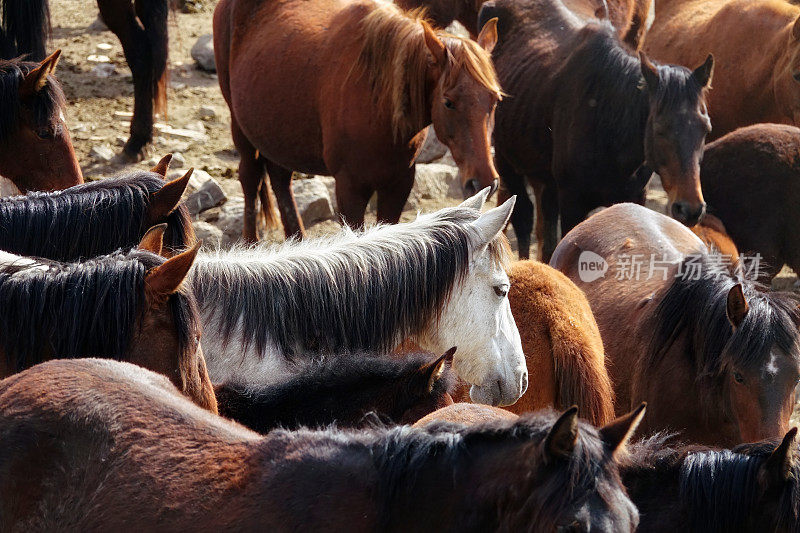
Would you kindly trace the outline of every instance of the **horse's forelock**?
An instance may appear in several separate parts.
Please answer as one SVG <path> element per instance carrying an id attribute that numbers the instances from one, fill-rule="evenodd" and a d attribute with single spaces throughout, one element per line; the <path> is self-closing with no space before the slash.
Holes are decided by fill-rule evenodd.
<path id="1" fill-rule="evenodd" d="M 439 31 L 439 36 L 446 45 L 453 58 L 453 62 L 446 75 L 445 86 L 454 86 L 462 71 L 466 71 L 469 76 L 501 100 L 503 94 L 490 53 L 485 50 L 473 40 L 456 36 Z"/>

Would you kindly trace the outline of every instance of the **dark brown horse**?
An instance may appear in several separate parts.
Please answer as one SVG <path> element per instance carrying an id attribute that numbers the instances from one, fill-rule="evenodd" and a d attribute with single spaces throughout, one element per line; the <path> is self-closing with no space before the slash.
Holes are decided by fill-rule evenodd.
<path id="1" fill-rule="evenodd" d="M 0 199 L 0 249 L 20 255 L 28 255 L 63 261 L 76 261 L 110 253 L 120 248 L 135 246 L 151 226 L 166 223 L 164 255 L 170 256 L 195 244 L 195 236 L 186 207 L 180 201 L 192 171 L 177 180 L 165 183 L 160 173 L 162 167 L 156 172 L 135 172 L 70 188 L 66 190 L 52 193 L 37 193 Z"/>
<path id="2" fill-rule="evenodd" d="M 616 458 L 639 416 L 625 418 L 599 430 L 577 419 L 575 408 L 558 417 L 550 412 L 472 427 L 440 422 L 420 429 L 406 426 L 362 430 L 274 431 L 263 437 L 189 403 L 164 377 L 129 364 L 102 359 L 46 362 L 0 382 L 0 512 L 3 529 L 48 530 L 69 526 L 79 530 L 181 530 L 354 531 L 572 531 L 627 532 L 635 530 L 639 516 L 621 486 Z"/>
<path id="3" fill-rule="evenodd" d="M 8 61 L 0 60 L 0 175 L 12 181 L 21 192 L 63 189 L 83 182 L 82 174 L 72 145 L 70 135 L 64 120 L 65 101 L 60 85 L 53 74 L 60 55 L 60 49 L 39 64 L 15 59 Z"/>
<path id="4" fill-rule="evenodd" d="M 772 440 L 739 446 L 731 450 L 713 450 L 697 446 L 684 446 L 672 447 L 665 444 L 663 437 L 656 437 L 628 445 L 629 455 L 621 471 L 627 491 L 641 513 L 640 530 L 655 533 L 671 533 L 677 531 L 690 533 L 777 532 L 797 533 L 800 529 L 800 465 L 797 460 L 796 428 L 792 428 L 781 441 Z"/>
<path id="5" fill-rule="evenodd" d="M 701 168 L 701 178 L 709 205 L 709 210 L 722 220 L 729 234 L 740 250 L 746 254 L 759 253 L 763 258 L 763 272 L 771 277 L 779 272 L 784 264 L 788 265 L 796 272 L 800 273 L 800 152 L 800 129 L 789 125 L 761 124 L 739 129 L 707 145 Z"/>
<path id="6" fill-rule="evenodd" d="M 286 236 L 304 234 L 291 189 L 292 171 L 335 176 L 337 207 L 347 224 L 361 226 L 368 201 L 376 191 L 378 221 L 397 223 L 414 181 L 416 152 L 421 148 L 426 127 L 432 122 L 439 140 L 449 147 L 463 177 L 467 196 L 495 183 L 498 177 L 489 151 L 494 108 L 501 94 L 489 54 L 498 36 L 491 23 L 475 42 L 435 31 L 417 14 L 403 12 L 393 5 L 365 0 L 334 1 L 222 0 L 216 7 L 214 22 L 214 46 L 221 90 L 231 110 L 233 140 L 241 158 L 239 173 L 245 200 L 244 238 L 256 241 L 256 200 L 259 195 L 268 220 L 274 217 L 267 187 L 267 178 L 277 199 Z"/>
<path id="7" fill-rule="evenodd" d="M 642 54 L 639 58 L 620 42 L 608 22 L 582 22 L 558 0 L 500 0 L 483 4 L 481 21 L 497 17 L 499 40 L 493 54 L 503 89 L 509 96 L 498 106 L 495 131 L 496 165 L 502 177 L 504 194 L 519 197 L 511 221 L 517 236 L 521 258 L 528 258 L 534 210 L 525 187 L 530 182 L 536 194 L 537 212 L 536 228 L 540 257 L 548 260 L 558 240 L 557 225 L 560 216 L 562 233 L 566 233 L 596 207 L 627 201 L 643 202 L 645 186 L 653 170 L 659 173 L 668 195 L 672 217 L 692 226 L 704 215 L 705 205 L 700 187 L 699 166 L 705 136 L 711 126 L 705 110 L 705 93 L 711 80 L 713 61 L 711 57 L 694 71 L 672 65 L 654 65 Z"/>
<path id="8" fill-rule="evenodd" d="M 196 247 L 168 260 L 145 250 L 120 251 L 78 263 L 61 263 L 0 252 L 0 354 L 0 376 L 5 377 L 50 359 L 96 356 L 130 361 L 162 373 L 170 378 L 181 391 L 201 406 L 216 412 L 216 402 L 199 343 L 200 331 L 198 311 L 192 294 L 181 288 L 181 282 L 191 266 L 197 251 Z M 164 226 L 143 238 L 144 247 L 160 252 Z"/>
<path id="9" fill-rule="evenodd" d="M 798 300 L 792 293 L 769 292 L 740 273 L 735 274 L 687 228 L 665 216 L 634 204 L 617 204 L 594 215 L 567 234 L 553 254 L 552 265 L 562 271 L 582 289 L 589 300 L 603 338 L 610 377 L 615 388 L 618 412 L 642 401 L 648 402 L 648 416 L 643 426 L 644 431 L 668 430 L 680 432 L 680 437 L 690 442 L 726 446 L 785 435 L 795 399 L 795 390 L 800 374 L 800 342 Z"/>
<path id="10" fill-rule="evenodd" d="M 412 423 L 429 413 L 453 403 L 449 394 L 454 383 L 454 376 L 446 363 L 452 360 L 453 348 L 434 361 L 426 354 L 411 354 L 400 359 L 395 356 L 381 356 L 370 354 L 330 357 L 321 362 L 313 362 L 285 381 L 272 385 L 238 385 L 234 383 L 218 384 L 214 386 L 220 414 L 261 433 L 266 433 L 274 428 L 295 429 L 299 427 L 321 427 L 335 424 L 339 427 L 354 427 L 366 425 L 374 421 L 368 414 L 374 414 L 381 420 L 392 423 Z"/>
<path id="11" fill-rule="evenodd" d="M 132 72 L 134 87 L 134 111 L 130 129 L 131 135 L 124 147 L 124 154 L 133 159 L 139 158 L 145 146 L 152 140 L 153 113 L 166 113 L 166 91 L 168 47 L 168 35 L 167 18 L 169 10 L 169 0 L 96 0 L 101 16 L 108 27 L 119 38 L 127 62 Z M 1 0 L 0 5 L 2 12 L 2 24 L 0 28 L 0 58 L 10 59 L 22 55 L 37 61 L 43 59 L 50 30 L 49 0 Z"/>

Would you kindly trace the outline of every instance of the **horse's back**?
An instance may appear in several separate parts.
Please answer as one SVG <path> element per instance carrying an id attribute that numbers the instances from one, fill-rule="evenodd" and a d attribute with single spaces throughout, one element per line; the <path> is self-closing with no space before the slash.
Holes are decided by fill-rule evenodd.
<path id="1" fill-rule="evenodd" d="M 468 403 L 456 403 L 442 408 L 425 416 L 412 425 L 415 427 L 422 427 L 432 422 L 443 421 L 471 425 L 489 422 L 499 420 L 514 420 L 518 418 L 518 415 L 501 408 L 487 405 Z"/>

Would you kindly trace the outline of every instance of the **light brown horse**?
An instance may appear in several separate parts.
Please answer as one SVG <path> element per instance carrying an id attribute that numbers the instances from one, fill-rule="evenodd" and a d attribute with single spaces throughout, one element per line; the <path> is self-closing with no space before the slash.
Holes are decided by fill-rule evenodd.
<path id="1" fill-rule="evenodd" d="M 588 301 L 579 288 L 562 273 L 545 264 L 534 261 L 520 261 L 513 264 L 509 272 L 510 286 L 508 296 L 512 312 L 519 330 L 528 370 L 529 388 L 515 404 L 505 407 L 509 411 L 520 414 L 546 408 L 565 409 L 572 405 L 578 405 L 580 416 L 596 425 L 608 424 L 614 417 L 614 394 L 605 364 L 603 343 Z"/>
<path id="2" fill-rule="evenodd" d="M 84 182 L 71 140 L 64 116 L 66 105 L 61 87 L 54 74 L 61 52 L 58 50 L 40 63 L 34 63 L 17 59 L 8 61 L 0 60 L 0 175 L 12 181 L 21 192 L 61 190 Z"/>
<path id="3" fill-rule="evenodd" d="M 259 194 L 267 219 L 274 218 L 267 188 L 267 176 L 276 197 L 286 236 L 301 236 L 305 232 L 297 211 L 291 187 L 292 171 L 335 176 L 337 207 L 347 224 L 361 226 L 368 201 L 377 190 L 377 217 L 382 222 L 397 223 L 414 181 L 414 158 L 424 139 L 424 130 L 432 122 L 438 138 L 450 149 L 464 179 L 465 191 L 470 195 L 487 186 L 494 186 L 498 177 L 489 151 L 494 109 L 502 94 L 489 55 L 497 37 L 495 23 L 489 24 L 475 42 L 435 31 L 417 14 L 403 12 L 393 5 L 365 0 L 308 2 L 303 0 L 222 0 L 217 6 L 214 19 L 214 46 L 220 86 L 231 111 L 233 141 L 241 157 L 239 176 L 245 199 L 244 238 L 256 241 L 256 201 Z"/>
<path id="4" fill-rule="evenodd" d="M 766 122 L 800 125 L 800 7 L 781 0 L 657 0 L 656 5 L 656 19 L 648 34 L 645 49 L 650 56 L 660 61 L 686 63 L 700 61 L 712 52 L 717 62 L 713 83 L 714 88 L 709 97 L 709 111 L 713 127 L 709 139 L 715 139 L 741 126 Z"/>
<path id="5" fill-rule="evenodd" d="M 793 294 L 764 291 L 756 282 L 730 271 L 690 230 L 670 218 L 634 204 L 619 204 L 597 213 L 568 233 L 554 252 L 551 264 L 569 276 L 587 295 L 603 338 L 609 372 L 615 391 L 619 413 L 642 401 L 648 402 L 648 416 L 643 431 L 678 431 L 681 439 L 711 445 L 726 446 L 785 435 L 794 403 L 794 393 L 800 371 L 800 342 L 798 300 Z"/>

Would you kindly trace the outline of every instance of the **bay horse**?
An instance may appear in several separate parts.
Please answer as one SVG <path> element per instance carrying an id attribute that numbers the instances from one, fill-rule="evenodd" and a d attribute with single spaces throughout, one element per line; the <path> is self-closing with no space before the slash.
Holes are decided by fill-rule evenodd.
<path id="1" fill-rule="evenodd" d="M 741 250 L 748 254 L 758 253 L 763 257 L 764 271 L 770 278 L 778 273 L 785 264 L 800 274 L 800 236 L 797 231 L 800 219 L 800 129 L 794 126 L 774 124 L 760 124 L 736 130 L 707 145 L 701 167 L 701 178 L 711 211 L 722 220 L 732 239 Z"/>
<path id="2" fill-rule="evenodd" d="M 792 428 L 780 441 L 770 440 L 738 446 L 731 450 L 717 450 L 696 446 L 670 446 L 662 435 L 629 444 L 627 458 L 623 459 L 622 476 L 628 493 L 640 512 L 640 530 L 656 533 L 667 533 L 677 531 L 698 533 L 765 532 L 800 532 L 800 466 L 797 460 L 796 428 Z"/>
<path id="3" fill-rule="evenodd" d="M 558 217 L 564 235 L 597 207 L 627 201 L 644 202 L 644 188 L 653 171 L 658 172 L 668 194 L 671 216 L 692 226 L 705 214 L 705 204 L 700 186 L 699 167 L 704 139 L 711 126 L 705 110 L 705 94 L 710 85 L 714 61 L 710 55 L 695 71 L 680 66 L 654 64 L 644 55 L 637 56 L 621 43 L 608 21 L 583 22 L 559 0 L 498 0 L 483 4 L 480 21 L 498 18 L 499 40 L 492 53 L 503 89 L 509 96 L 497 108 L 495 131 L 496 165 L 502 177 L 502 195 L 517 194 L 518 200 L 511 221 L 517 237 L 520 258 L 528 258 L 533 220 L 533 205 L 528 196 L 525 183 L 531 183 L 536 194 L 537 215 L 536 230 L 540 258 L 547 262 L 558 241 Z"/>
<path id="4" fill-rule="evenodd" d="M 59 49 L 39 64 L 18 59 L 0 60 L 0 175 L 10 180 L 22 193 L 37 190 L 57 190 L 83 183 L 82 173 L 76 157 L 64 116 L 66 105 L 61 87 L 54 74 L 60 55 Z"/>
<path id="5" fill-rule="evenodd" d="M 642 427 L 645 432 L 672 431 L 688 441 L 721 447 L 785 435 L 793 406 L 800 368 L 800 338 L 797 297 L 791 293 L 770 292 L 744 275 L 744 269 L 732 271 L 689 230 L 674 220 L 635 204 L 619 204 L 597 213 L 571 231 L 558 246 L 551 262 L 583 290 L 592 308 L 603 339 L 609 373 L 615 389 L 618 412 L 645 400 L 648 404 L 648 417 Z"/>
<path id="6" fill-rule="evenodd" d="M 518 401 L 505 408 L 514 413 L 521 414 L 546 408 L 565 409 L 572 405 L 579 406 L 579 415 L 594 425 L 601 426 L 612 421 L 614 417 L 614 394 L 605 364 L 603 342 L 588 301 L 580 289 L 562 273 L 546 264 L 533 261 L 519 261 L 512 264 L 509 271 L 510 287 L 508 297 L 512 313 L 518 326 L 529 375 L 529 387 Z"/>
<path id="7" fill-rule="evenodd" d="M 738 248 L 727 231 L 726 227 L 718 217 L 707 212 L 701 221 L 694 226 L 690 227 L 691 231 L 701 239 L 709 249 L 730 258 L 731 265 L 735 265 L 739 263 L 741 259 Z M 702 169 L 703 167 L 701 163 L 701 182 L 702 180 Z"/>
<path id="8" fill-rule="evenodd" d="M 380 222 L 397 223 L 415 179 L 415 158 L 423 143 L 427 126 L 432 123 L 439 140 L 449 148 L 462 174 L 465 196 L 497 183 L 498 175 L 491 158 L 490 139 L 495 105 L 502 96 L 489 53 L 498 37 L 493 24 L 488 24 L 476 42 L 433 30 L 418 12 L 405 13 L 392 4 L 370 0 L 321 0 L 312 4 L 302 0 L 220 0 L 214 14 L 214 47 L 221 91 L 230 108 L 233 141 L 240 155 L 239 177 L 245 198 L 244 239 L 256 241 L 256 202 L 258 195 L 268 221 L 276 218 L 267 185 L 271 183 L 286 236 L 304 236 L 304 228 L 298 214 L 291 187 L 292 171 L 335 176 L 337 209 L 346 223 L 355 227 L 363 225 L 365 209 L 373 193 L 377 192 L 377 217 Z"/>
<path id="9" fill-rule="evenodd" d="M 194 245 L 195 237 L 187 209 L 180 201 L 192 171 L 180 178 L 166 183 L 159 172 L 136 171 L 116 177 L 75 186 L 65 190 L 51 193 L 30 193 L 24 196 L 0 198 L 0 249 L 17 254 L 41 257 L 62 261 L 76 261 L 110 253 L 120 248 L 135 246 L 149 228 L 157 224 L 166 223 L 164 255 L 170 256 Z"/>
<path id="10" fill-rule="evenodd" d="M 0 515 L 6 529 L 47 530 L 69 525 L 82 530 L 142 529 L 185 530 L 199 525 L 206 530 L 333 531 L 410 531 L 433 530 L 484 531 L 634 531 L 639 516 L 620 483 L 617 457 L 637 419 L 598 429 L 578 419 L 574 408 L 559 416 L 543 413 L 473 427 L 444 423 L 418 428 L 406 426 L 355 430 L 275 430 L 264 436 L 203 410 L 185 399 L 165 377 L 124 362 L 92 359 L 47 362 L 0 382 Z"/>
<path id="11" fill-rule="evenodd" d="M 187 278 L 200 305 L 204 329 L 203 345 L 210 375 L 215 382 L 270 383 L 316 356 L 350 352 L 390 352 L 403 340 L 410 338 L 424 351 L 442 353 L 451 346 L 459 346 L 452 363 L 457 376 L 471 384 L 470 395 L 474 402 L 505 405 L 514 403 L 527 389 L 528 377 L 518 331 L 508 301 L 509 280 L 505 270 L 510 251 L 502 232 L 513 207 L 513 199 L 482 214 L 479 210 L 489 192 L 489 187 L 459 206 L 420 216 L 414 222 L 361 230 L 344 229 L 334 235 L 310 241 L 237 248 L 201 253 Z"/>
<path id="12" fill-rule="evenodd" d="M 166 94 L 168 47 L 168 26 L 169 0 L 96 0 L 103 22 L 119 39 L 132 74 L 134 87 L 134 110 L 130 130 L 131 134 L 124 147 L 123 154 L 134 160 L 140 158 L 146 145 L 152 141 L 153 113 L 166 114 Z M 9 59 L 21 56 L 37 61 L 43 59 L 50 32 L 50 15 L 49 0 L 1 0 L 2 21 L 0 28 L 0 58 Z"/>
<path id="13" fill-rule="evenodd" d="M 147 250 L 119 251 L 77 263 L 63 263 L 0 252 L 0 352 L 0 378 L 53 358 L 105 357 L 130 361 L 165 374 L 189 397 L 203 407 L 216 412 L 216 403 L 199 342 L 200 331 L 199 318 L 194 297 L 180 285 L 198 252 L 196 247 L 167 260 Z M 160 230 L 155 230 L 156 236 L 150 234 L 142 241 L 146 249 L 161 240 Z"/>
<path id="14" fill-rule="evenodd" d="M 301 427 L 321 427 L 334 424 L 338 427 L 360 427 L 370 423 L 375 415 L 381 420 L 390 423 L 412 423 L 429 413 L 453 403 L 449 394 L 454 382 L 452 373 L 446 364 L 456 350 L 452 348 L 433 362 L 428 354 L 412 354 L 401 359 L 386 355 L 364 354 L 330 357 L 311 364 L 286 380 L 276 384 L 255 386 L 227 383 L 214 385 L 219 414 L 236 421 L 259 433 L 266 433 L 275 428 L 294 429 Z"/>
<path id="15" fill-rule="evenodd" d="M 709 139 L 716 139 L 743 126 L 766 122 L 800 125 L 800 7 L 784 1 L 772 0 L 657 0 L 656 5 L 656 18 L 647 38 L 645 49 L 649 55 L 663 61 L 689 63 L 701 60 L 707 53 L 713 53 L 718 63 L 714 76 L 714 89 L 708 101 L 709 111 L 714 127 Z M 759 46 L 753 47 L 748 45 L 757 34 Z"/>

